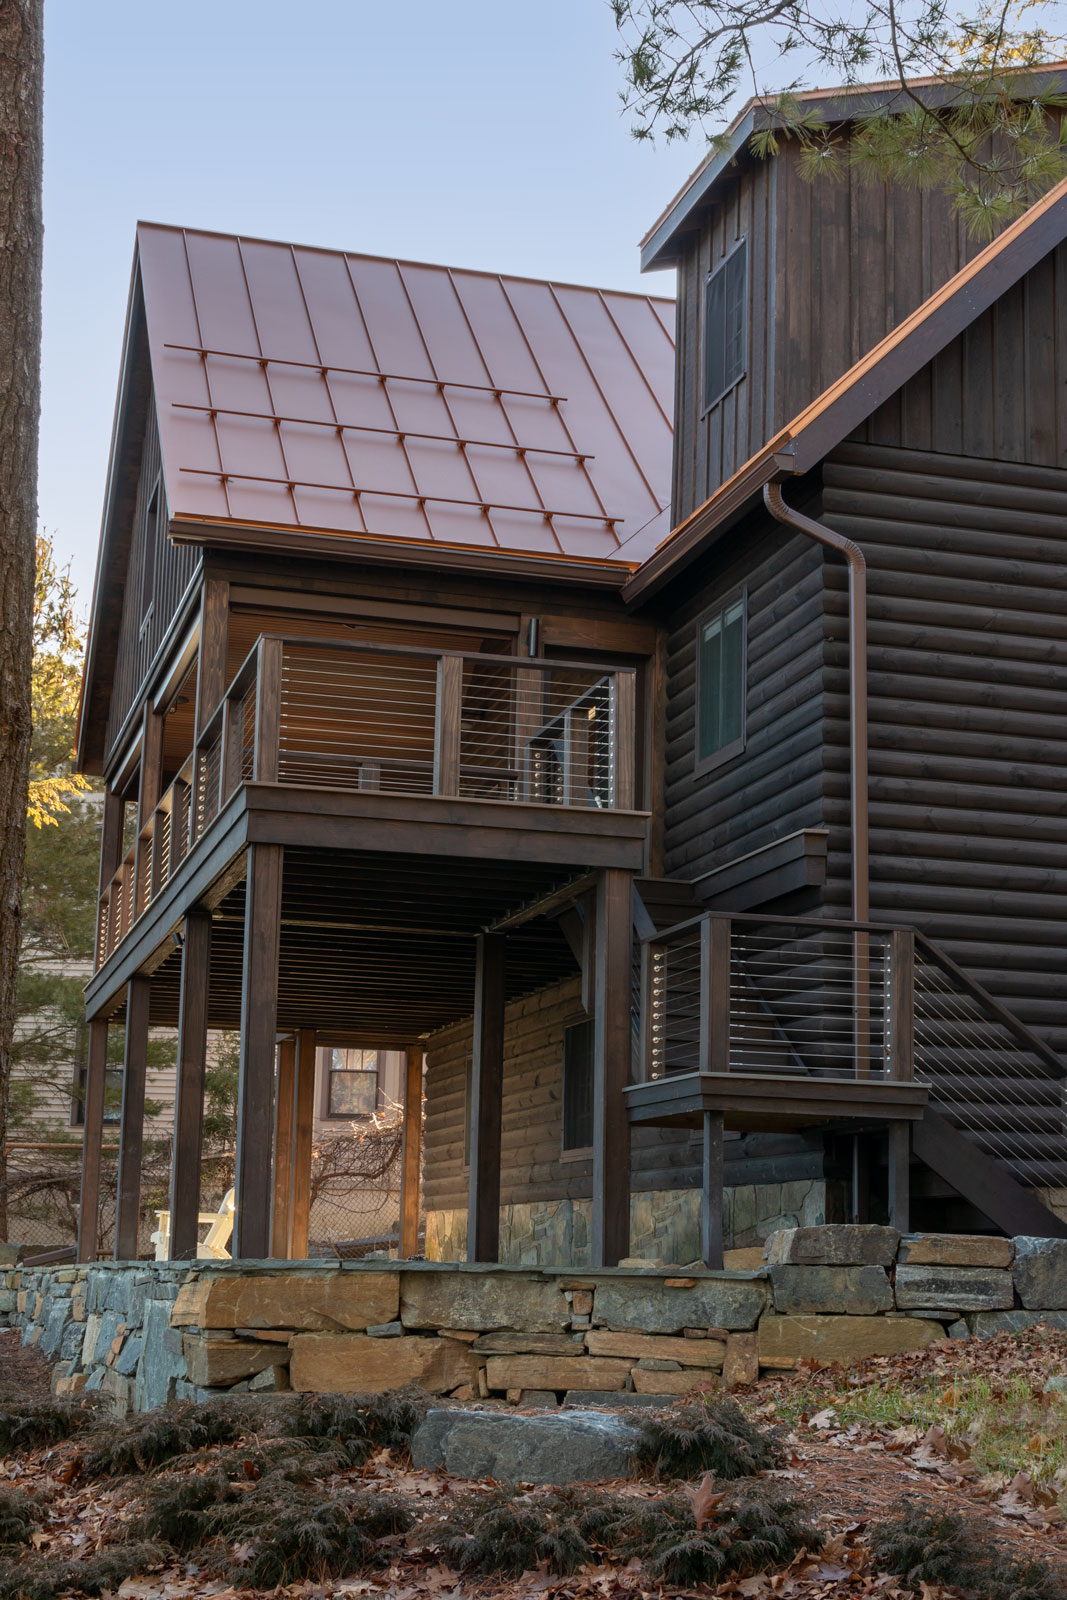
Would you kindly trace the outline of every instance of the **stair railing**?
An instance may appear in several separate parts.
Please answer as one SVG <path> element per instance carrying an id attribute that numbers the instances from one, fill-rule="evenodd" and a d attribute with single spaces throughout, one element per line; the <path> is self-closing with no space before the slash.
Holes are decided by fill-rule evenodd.
<path id="1" fill-rule="evenodd" d="M 1011 1169 L 1021 1181 L 1031 1186 L 1060 1183 L 1067 1152 L 1064 1083 L 1066 1069 L 1056 1053 L 944 952 L 920 934 L 915 936 L 915 1058 L 917 1072 L 930 1087 L 930 1104 L 987 1153 Z"/>

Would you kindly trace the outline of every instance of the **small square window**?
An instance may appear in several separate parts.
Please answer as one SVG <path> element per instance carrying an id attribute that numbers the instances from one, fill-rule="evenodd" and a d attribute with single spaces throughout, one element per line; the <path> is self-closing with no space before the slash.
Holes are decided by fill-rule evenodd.
<path id="1" fill-rule="evenodd" d="M 594 1022 L 588 1021 L 565 1029 L 564 1041 L 563 1080 L 563 1130 L 562 1147 L 564 1151 L 583 1150 L 593 1147 L 593 1076 Z"/>
<path id="2" fill-rule="evenodd" d="M 743 238 L 723 264 L 707 278 L 705 286 L 703 345 L 703 410 L 707 410 L 744 376 L 747 364 L 746 339 L 747 242 Z"/>
<path id="3" fill-rule="evenodd" d="M 374 1051 L 335 1049 L 329 1052 L 327 1098 L 327 1113 L 329 1117 L 350 1120 L 371 1118 L 377 1109 L 378 1093 L 378 1054 Z"/>
<path id="4" fill-rule="evenodd" d="M 697 622 L 697 727 L 696 756 L 698 769 L 725 759 L 744 748 L 746 713 L 746 673 L 747 591 L 743 590 L 721 606 L 704 614 Z"/>

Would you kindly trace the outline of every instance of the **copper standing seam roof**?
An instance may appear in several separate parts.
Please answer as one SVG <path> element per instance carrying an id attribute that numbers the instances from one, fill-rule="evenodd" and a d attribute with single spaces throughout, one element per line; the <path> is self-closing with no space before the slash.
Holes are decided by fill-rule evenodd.
<path id="1" fill-rule="evenodd" d="M 652 524 L 670 503 L 674 303 L 670 300 L 142 223 L 136 237 L 170 519 L 188 532 L 230 524 L 340 535 L 356 546 L 363 540 L 617 565 L 621 544 Z M 652 530 L 628 553 L 630 566 L 656 544 Z"/>
<path id="2" fill-rule="evenodd" d="M 650 558 L 642 554 L 642 565 L 623 589 L 624 596 L 630 603 L 649 597 L 701 550 L 725 520 L 742 514 L 771 478 L 806 473 L 1067 236 L 1067 182 L 1065 178 L 1032 206 L 754 454 L 702 504 L 664 538 Z"/>

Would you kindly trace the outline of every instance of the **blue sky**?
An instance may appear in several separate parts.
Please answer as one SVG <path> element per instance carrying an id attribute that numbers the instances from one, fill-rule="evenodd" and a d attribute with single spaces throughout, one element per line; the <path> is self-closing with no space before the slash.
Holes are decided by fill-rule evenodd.
<path id="1" fill-rule="evenodd" d="M 86 610 L 91 589 L 135 224 L 141 218 L 419 259 L 672 294 L 673 274 L 639 275 L 636 242 L 702 156 L 699 140 L 669 148 L 635 144 L 619 109 L 614 25 L 606 0 L 405 0 L 303 0 L 46 0 L 44 370 L 39 516 L 72 568 Z"/>

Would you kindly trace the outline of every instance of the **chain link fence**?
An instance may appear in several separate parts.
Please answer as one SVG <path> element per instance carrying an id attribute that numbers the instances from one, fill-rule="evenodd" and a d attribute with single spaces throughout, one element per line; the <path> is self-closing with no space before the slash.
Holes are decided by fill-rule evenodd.
<path id="1" fill-rule="evenodd" d="M 398 1119 L 376 1119 L 371 1125 L 327 1133 L 315 1141 L 312 1154 L 309 1238 L 309 1256 L 357 1256 L 396 1242 L 399 1228 L 402 1128 Z M 18 1143 L 8 1153 L 8 1240 L 25 1245 L 30 1255 L 73 1247 L 77 1240 L 82 1154 L 80 1143 Z M 169 1141 L 154 1137 L 146 1140 L 142 1167 L 139 1257 L 155 1256 L 153 1237 L 161 1228 L 160 1213 L 169 1210 L 171 1166 Z M 202 1158 L 200 1210 L 203 1215 L 218 1214 L 234 1181 L 234 1151 L 206 1151 Z M 110 1143 L 103 1148 L 98 1224 L 98 1254 L 109 1257 L 113 1249 L 118 1166 L 118 1146 Z M 203 1239 L 209 1227 L 205 1222 L 199 1230 Z"/>

